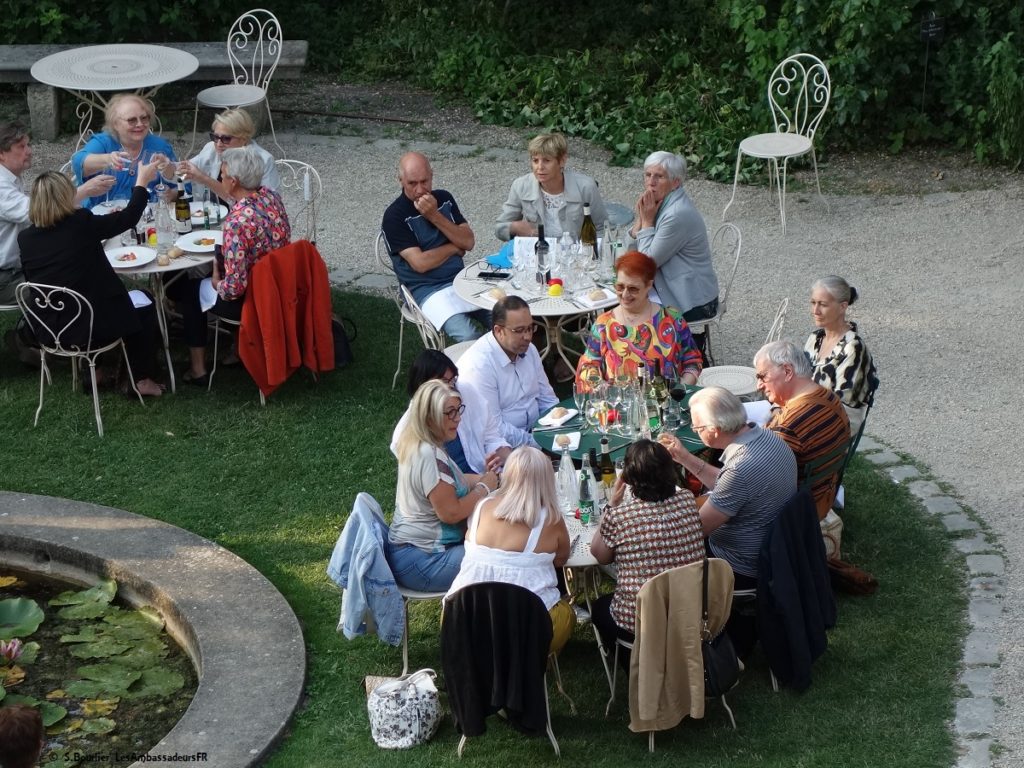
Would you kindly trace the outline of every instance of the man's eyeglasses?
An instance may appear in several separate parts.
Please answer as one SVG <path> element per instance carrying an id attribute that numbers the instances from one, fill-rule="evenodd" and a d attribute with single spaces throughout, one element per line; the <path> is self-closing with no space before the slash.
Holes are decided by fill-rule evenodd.
<path id="1" fill-rule="evenodd" d="M 616 294 L 624 294 L 634 296 L 639 294 L 643 289 L 642 287 L 632 286 L 628 286 L 617 282 L 613 287 Z"/>
<path id="2" fill-rule="evenodd" d="M 466 408 L 466 404 L 461 404 L 456 408 L 451 408 L 444 411 L 444 414 L 448 419 L 453 421 L 462 416 Z"/>
<path id="3" fill-rule="evenodd" d="M 514 328 L 510 328 L 506 326 L 501 326 L 509 333 L 513 335 L 532 335 L 534 331 L 534 327 L 531 323 L 531 325 Z"/>
<path id="4" fill-rule="evenodd" d="M 693 431 L 699 435 L 702 431 L 713 428 L 713 425 L 702 425 L 698 426 L 693 424 L 691 427 Z"/>
<path id="5" fill-rule="evenodd" d="M 211 141 L 218 144 L 228 144 L 232 142 L 236 137 L 228 135 L 222 135 L 211 132 L 208 134 Z"/>
<path id="6" fill-rule="evenodd" d="M 757 382 L 763 382 L 767 381 L 769 377 L 773 370 L 763 372 L 755 373 L 755 378 Z M 785 364 L 776 366 L 777 369 L 785 371 Z"/>
<path id="7" fill-rule="evenodd" d="M 140 116 L 137 116 L 122 118 L 130 126 L 137 126 L 141 124 L 144 125 L 149 124 L 151 119 L 149 115 L 144 115 Z"/>

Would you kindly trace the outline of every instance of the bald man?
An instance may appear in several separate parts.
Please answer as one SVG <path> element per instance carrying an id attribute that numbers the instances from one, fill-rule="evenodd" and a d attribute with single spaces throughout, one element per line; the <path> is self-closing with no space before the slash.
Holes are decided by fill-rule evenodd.
<path id="1" fill-rule="evenodd" d="M 433 188 L 433 172 L 428 159 L 420 152 L 408 152 L 400 158 L 398 179 L 403 191 L 388 208 L 383 216 L 382 229 L 397 277 L 410 291 L 429 319 L 448 336 L 457 341 L 473 340 L 481 336 L 490 325 L 490 313 L 465 302 L 456 295 L 453 286 L 454 278 L 463 267 L 463 256 L 475 246 L 475 236 L 450 192 Z M 483 327 L 476 326 L 471 318 L 475 318 Z"/>

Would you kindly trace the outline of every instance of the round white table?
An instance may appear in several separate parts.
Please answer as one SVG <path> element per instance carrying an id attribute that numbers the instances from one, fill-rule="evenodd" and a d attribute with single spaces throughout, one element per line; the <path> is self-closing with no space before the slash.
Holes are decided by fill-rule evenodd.
<path id="1" fill-rule="evenodd" d="M 493 288 L 501 288 L 506 294 L 520 296 L 528 303 L 532 316 L 546 328 L 546 345 L 539 353 L 543 360 L 552 349 L 571 368 L 575 368 L 575 362 L 568 358 L 566 348 L 562 343 L 562 332 L 566 325 L 598 311 L 618 304 L 618 300 L 613 291 L 605 288 L 605 299 L 594 302 L 587 301 L 585 297 L 595 286 L 591 285 L 554 298 L 542 292 L 534 282 L 516 289 L 509 280 L 499 280 L 480 277 L 480 272 L 496 271 L 507 272 L 512 270 L 496 270 L 484 260 L 466 266 L 454 279 L 454 289 L 460 297 L 477 306 L 490 310 L 497 300 L 488 293 Z"/>
<path id="2" fill-rule="evenodd" d="M 107 101 L 101 93 L 110 92 L 133 91 L 146 98 L 152 97 L 162 85 L 185 78 L 197 70 L 200 63 L 194 55 L 171 47 L 145 44 L 107 44 L 68 49 L 40 59 L 31 68 L 31 74 L 39 82 L 65 90 L 77 97 L 80 103 L 76 111 L 80 127 L 80 139 L 84 137 L 91 123 L 93 109 L 105 109 Z"/>

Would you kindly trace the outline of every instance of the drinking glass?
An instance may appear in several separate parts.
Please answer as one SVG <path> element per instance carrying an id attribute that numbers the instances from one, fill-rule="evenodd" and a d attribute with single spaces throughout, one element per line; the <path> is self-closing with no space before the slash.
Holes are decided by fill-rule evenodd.
<path id="1" fill-rule="evenodd" d="M 680 426 L 688 425 L 689 421 L 684 412 L 683 402 L 687 394 L 686 384 L 681 378 L 677 378 L 672 381 L 669 391 L 669 395 L 676 404 L 677 408 L 677 419 Z"/>
<path id="2" fill-rule="evenodd" d="M 577 382 L 574 387 L 573 395 L 575 404 L 578 411 L 581 416 L 585 416 L 585 409 L 588 392 L 587 393 L 588 387 L 584 382 Z"/>

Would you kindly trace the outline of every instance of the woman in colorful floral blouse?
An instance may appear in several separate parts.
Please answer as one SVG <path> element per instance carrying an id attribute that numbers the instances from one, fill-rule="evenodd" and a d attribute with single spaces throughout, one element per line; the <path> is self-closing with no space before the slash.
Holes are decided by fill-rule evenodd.
<path id="1" fill-rule="evenodd" d="M 252 266 L 262 257 L 290 242 L 291 230 L 284 204 L 277 193 L 261 185 L 265 165 L 254 147 L 250 146 L 225 150 L 221 156 L 221 180 L 227 194 L 235 200 L 226 217 L 223 226 L 223 276 L 215 262 L 212 277 L 201 280 L 177 281 L 169 286 L 168 294 L 179 304 L 183 319 L 185 340 L 190 349 L 190 367 L 182 377 L 185 382 L 206 386 L 208 381 L 205 356 L 207 329 L 206 309 L 229 320 L 239 320 Z"/>
<path id="2" fill-rule="evenodd" d="M 856 324 L 846 319 L 846 310 L 859 298 L 856 289 L 840 276 L 830 275 L 815 282 L 812 287 L 811 312 L 818 329 L 809 336 L 804 348 L 814 369 L 813 378 L 820 384 L 833 391 L 840 397 L 849 417 L 852 432 L 856 432 L 865 417 L 866 407 L 878 384 L 877 372 L 871 355 L 858 333 Z"/>
<path id="3" fill-rule="evenodd" d="M 615 289 L 620 301 L 619 305 L 597 317 L 585 342 L 585 349 L 577 368 L 577 381 L 584 384 L 594 376 L 588 369 L 603 369 L 604 378 L 611 378 L 623 368 L 632 375 L 640 368 L 652 369 L 657 361 L 665 378 L 680 378 L 688 384 L 695 384 L 701 369 L 701 356 L 686 322 L 677 308 L 660 305 L 650 300 L 649 295 L 658 267 L 652 258 L 633 250 L 617 260 Z"/>

